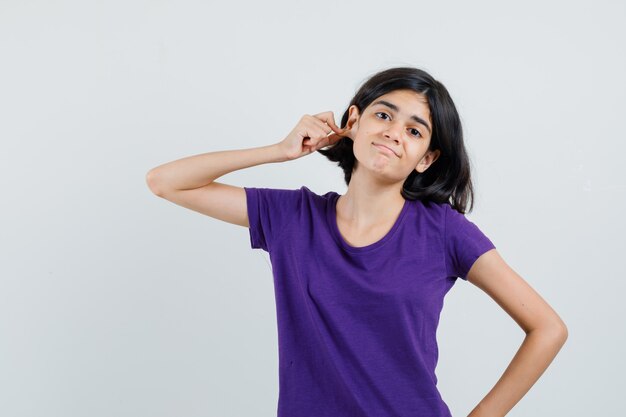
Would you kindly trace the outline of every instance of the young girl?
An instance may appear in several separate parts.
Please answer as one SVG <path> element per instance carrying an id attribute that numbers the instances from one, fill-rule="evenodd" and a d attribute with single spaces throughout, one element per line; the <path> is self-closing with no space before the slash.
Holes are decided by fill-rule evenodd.
<path id="1" fill-rule="evenodd" d="M 567 339 L 567 328 L 555 311 L 501 258 L 492 242 L 464 215 L 469 200 L 473 200 L 470 167 L 457 110 L 445 87 L 423 70 L 405 67 L 388 69 L 372 76 L 357 92 L 337 127 L 332 112 L 303 116 L 292 131 L 279 143 L 250 149 L 222 151 L 192 156 L 156 167 L 147 174 L 147 181 L 153 193 L 174 203 L 224 221 L 249 228 L 251 246 L 269 252 L 273 269 L 279 341 L 279 417 L 450 417 L 450 411 L 438 391 L 435 371 L 438 355 L 436 332 L 444 297 L 459 277 L 479 287 L 499 304 L 526 332 L 525 340 L 498 382 L 470 413 L 470 417 L 503 416 L 527 393 L 553 359 Z M 317 151 L 342 167 L 348 189 L 343 196 L 331 191 L 319 196 L 304 185 L 300 189 L 242 188 L 214 181 L 226 173 L 266 163 L 293 160 Z"/>

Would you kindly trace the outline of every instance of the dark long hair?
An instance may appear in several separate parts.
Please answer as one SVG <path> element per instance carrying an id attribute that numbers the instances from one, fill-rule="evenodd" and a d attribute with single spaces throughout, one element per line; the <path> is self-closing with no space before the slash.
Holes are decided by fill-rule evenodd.
<path id="1" fill-rule="evenodd" d="M 472 211 L 474 198 L 469 157 L 464 144 L 461 122 L 453 101 L 444 85 L 423 70 L 411 67 L 397 67 L 384 70 L 373 75 L 360 87 L 348 106 L 355 105 L 361 114 L 376 98 L 395 90 L 406 89 L 422 94 L 427 98 L 432 120 L 432 133 L 429 151 L 440 150 L 440 156 L 422 173 L 413 170 L 404 182 L 401 193 L 405 199 L 412 200 L 430 201 L 449 204 L 460 213 L 466 213 L 468 202 L 470 206 L 468 212 Z M 329 147 L 317 151 L 343 168 L 346 185 L 349 184 L 353 171 L 356 167 L 357 161 L 353 152 L 353 141 L 349 138 L 345 137 Z M 347 109 L 342 118 L 340 127 L 345 128 L 349 115 Z"/>

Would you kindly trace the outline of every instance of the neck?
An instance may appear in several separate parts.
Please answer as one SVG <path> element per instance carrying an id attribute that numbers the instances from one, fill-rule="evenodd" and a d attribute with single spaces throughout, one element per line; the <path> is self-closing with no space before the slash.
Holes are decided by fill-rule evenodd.
<path id="1" fill-rule="evenodd" d="M 374 182 L 363 177 L 355 172 L 351 178 L 347 192 L 338 199 L 337 206 L 337 214 L 343 222 L 347 223 L 355 230 L 367 230 L 373 227 L 391 222 L 395 220 L 402 209 L 405 200 L 400 193 L 403 183 L 394 184 Z"/>

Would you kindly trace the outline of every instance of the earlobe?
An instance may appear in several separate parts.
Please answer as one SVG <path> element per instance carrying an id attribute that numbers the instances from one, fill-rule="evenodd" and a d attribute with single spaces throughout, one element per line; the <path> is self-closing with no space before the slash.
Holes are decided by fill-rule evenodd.
<path id="1" fill-rule="evenodd" d="M 418 164 L 415 169 L 418 173 L 422 173 L 432 165 L 438 158 L 440 154 L 440 150 L 438 149 L 434 151 L 429 151 L 422 159 Z M 420 169 L 421 166 L 421 171 Z"/>
<path id="2" fill-rule="evenodd" d="M 440 155 L 440 151 L 441 150 L 437 149 L 431 153 L 432 157 L 432 160 L 429 165 L 431 165 L 437 160 Z"/>

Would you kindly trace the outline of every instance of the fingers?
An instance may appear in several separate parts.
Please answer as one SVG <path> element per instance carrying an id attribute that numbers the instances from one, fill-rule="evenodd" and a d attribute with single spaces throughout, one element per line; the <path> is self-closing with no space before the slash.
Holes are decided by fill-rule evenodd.
<path id="1" fill-rule="evenodd" d="M 321 140 L 317 143 L 313 145 L 312 146 L 313 150 L 316 151 L 323 148 L 333 145 L 343 138 L 344 136 L 335 133 L 331 133 L 331 134 Z"/>
<path id="2" fill-rule="evenodd" d="M 333 112 L 328 111 L 311 116 L 305 115 L 302 121 L 306 127 L 300 132 L 300 136 L 303 137 L 302 144 L 306 149 L 307 153 L 313 152 L 328 146 L 333 145 L 346 136 L 348 129 L 341 129 L 335 124 Z"/>
<path id="3" fill-rule="evenodd" d="M 326 146 L 335 144 L 345 136 L 340 134 L 334 133 L 329 134 L 325 140 L 325 141 L 327 144 Z"/>
<path id="4" fill-rule="evenodd" d="M 322 122 L 329 126 L 331 130 L 330 130 L 324 125 L 327 135 L 325 139 L 323 144 L 320 143 L 321 146 L 316 146 L 317 148 L 321 148 L 327 146 L 333 145 L 343 138 L 343 137 L 347 137 L 346 133 L 350 130 L 346 128 L 342 129 L 337 126 L 334 120 L 334 115 L 332 111 L 329 111 L 313 115 Z"/>
<path id="5" fill-rule="evenodd" d="M 329 111 L 320 113 L 314 115 L 314 117 L 327 124 L 333 130 L 330 132 L 326 132 L 331 134 L 334 130 L 334 132 L 339 134 L 343 133 L 346 129 L 342 129 L 337 126 L 334 120 L 334 116 L 333 112 Z"/>
<path id="6" fill-rule="evenodd" d="M 327 112 L 322 114 L 322 120 L 328 124 L 335 132 L 339 132 L 342 130 L 335 124 L 334 117 L 334 116 L 332 112 Z"/>

